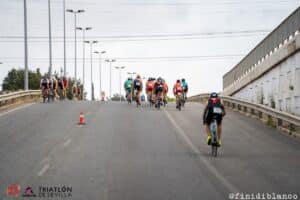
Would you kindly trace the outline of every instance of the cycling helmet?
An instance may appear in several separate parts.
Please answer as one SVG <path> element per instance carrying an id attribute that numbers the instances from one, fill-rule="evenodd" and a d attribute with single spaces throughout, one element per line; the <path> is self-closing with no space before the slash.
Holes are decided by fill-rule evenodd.
<path id="1" fill-rule="evenodd" d="M 138 75 L 135 77 L 139 79 L 140 77 L 140 75 Z"/>
<path id="2" fill-rule="evenodd" d="M 183 78 L 180 80 L 183 82 L 185 82 L 185 79 Z"/>
<path id="3" fill-rule="evenodd" d="M 180 82 L 179 78 L 176 82 L 176 83 L 180 83 Z"/>
<path id="4" fill-rule="evenodd" d="M 132 78 L 130 77 L 128 77 L 128 80 L 132 80 Z"/>
<path id="5" fill-rule="evenodd" d="M 210 98 L 218 98 L 218 94 L 215 92 L 214 92 L 210 94 Z"/>

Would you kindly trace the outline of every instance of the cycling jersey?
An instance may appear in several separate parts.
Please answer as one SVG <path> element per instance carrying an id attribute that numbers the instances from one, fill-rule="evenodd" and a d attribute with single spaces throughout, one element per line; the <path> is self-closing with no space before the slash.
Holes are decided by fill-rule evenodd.
<path id="1" fill-rule="evenodd" d="M 146 91 L 148 92 L 152 92 L 153 91 L 155 82 L 153 81 L 147 81 L 146 86 Z"/>
<path id="2" fill-rule="evenodd" d="M 142 81 L 139 79 L 135 79 L 134 82 L 134 89 L 138 90 L 139 91 L 143 90 L 142 89 Z"/>
<path id="3" fill-rule="evenodd" d="M 188 90 L 188 85 L 185 81 L 181 83 L 184 93 L 185 92 L 189 91 Z"/>
<path id="4" fill-rule="evenodd" d="M 63 89 L 63 80 L 62 79 L 58 79 L 58 87 L 61 89 Z"/>
<path id="5" fill-rule="evenodd" d="M 175 95 L 179 94 L 177 93 L 182 93 L 183 90 L 182 87 L 181 83 L 176 83 L 174 86 L 173 90 Z"/>
<path id="6" fill-rule="evenodd" d="M 156 96 L 159 92 L 163 92 L 163 83 L 159 82 L 155 82 L 154 87 L 155 92 Z"/>
<path id="7" fill-rule="evenodd" d="M 207 106 L 205 109 L 203 117 L 203 120 L 204 124 L 208 124 L 208 125 L 213 121 L 211 120 L 216 119 L 218 125 L 220 125 L 222 121 L 223 116 L 225 112 L 225 109 L 221 102 L 221 99 L 219 98 L 210 98 L 208 101 Z"/>
<path id="8" fill-rule="evenodd" d="M 130 80 L 126 80 L 124 84 L 125 91 L 126 90 L 127 90 L 131 91 L 132 87 L 132 81 Z"/>
<path id="9" fill-rule="evenodd" d="M 68 80 L 67 79 L 63 80 L 64 89 L 65 88 L 67 88 L 68 84 Z"/>
<path id="10" fill-rule="evenodd" d="M 49 87 L 49 80 L 47 79 L 43 79 L 40 81 L 40 85 L 43 87 L 48 89 Z"/>

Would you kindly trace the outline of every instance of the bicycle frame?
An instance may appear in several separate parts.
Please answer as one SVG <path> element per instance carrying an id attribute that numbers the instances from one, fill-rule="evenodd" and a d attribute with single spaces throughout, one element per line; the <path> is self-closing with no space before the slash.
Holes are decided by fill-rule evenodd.
<path id="1" fill-rule="evenodd" d="M 217 156 L 218 140 L 217 127 L 217 123 L 216 119 L 213 119 L 210 125 L 210 128 L 212 140 L 211 144 L 212 150 L 212 155 L 216 157 Z"/>

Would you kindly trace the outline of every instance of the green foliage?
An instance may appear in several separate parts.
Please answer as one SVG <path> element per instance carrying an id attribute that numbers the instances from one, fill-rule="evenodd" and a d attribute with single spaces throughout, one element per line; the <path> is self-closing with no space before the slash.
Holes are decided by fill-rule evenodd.
<path id="1" fill-rule="evenodd" d="M 175 98 L 174 98 L 167 96 L 167 101 L 170 102 L 175 102 Z"/>
<path id="2" fill-rule="evenodd" d="M 7 76 L 4 78 L 3 85 L 3 90 L 6 91 L 14 91 L 22 89 L 24 89 L 24 70 L 22 69 L 17 69 L 13 68 L 12 70 L 8 72 Z M 42 77 L 41 72 L 40 74 L 40 69 L 37 69 L 35 72 L 30 70 L 29 69 L 28 76 L 29 89 L 39 89 L 40 80 Z"/>

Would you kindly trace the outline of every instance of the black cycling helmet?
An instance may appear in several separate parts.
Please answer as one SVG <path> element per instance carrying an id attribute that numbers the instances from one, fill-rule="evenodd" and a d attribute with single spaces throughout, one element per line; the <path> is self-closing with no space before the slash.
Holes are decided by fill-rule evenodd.
<path id="1" fill-rule="evenodd" d="M 176 83 L 180 83 L 180 82 L 179 78 L 176 82 Z"/>
<path id="2" fill-rule="evenodd" d="M 218 98 L 218 93 L 214 92 L 210 94 L 210 98 Z"/>
<path id="3" fill-rule="evenodd" d="M 132 78 L 130 77 L 128 77 L 128 80 L 132 80 Z"/>
<path id="4" fill-rule="evenodd" d="M 185 79 L 183 78 L 180 80 L 183 82 L 185 82 Z"/>

